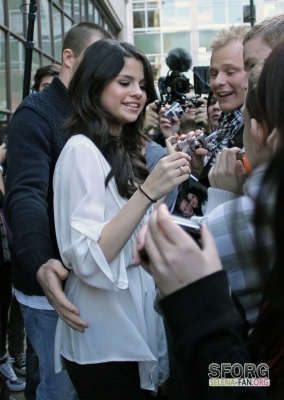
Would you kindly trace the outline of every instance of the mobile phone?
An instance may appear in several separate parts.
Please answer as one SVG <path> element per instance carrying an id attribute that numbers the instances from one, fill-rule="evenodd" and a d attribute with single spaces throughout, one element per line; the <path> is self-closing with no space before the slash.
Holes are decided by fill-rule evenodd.
<path id="1" fill-rule="evenodd" d="M 175 215 L 171 215 L 172 220 L 175 222 L 193 238 L 198 245 L 200 248 L 201 246 L 201 228 L 200 224 L 194 222 L 186 218 Z M 139 252 L 141 260 L 147 263 L 151 262 L 147 252 L 144 247 L 140 252 Z"/>
<path id="2" fill-rule="evenodd" d="M 173 221 L 174 221 L 184 230 L 195 240 L 197 244 L 201 247 L 201 228 L 200 224 L 194 222 L 190 219 L 175 215 L 171 215 Z"/>
<path id="3" fill-rule="evenodd" d="M 241 161 L 243 163 L 246 175 L 249 175 L 251 173 L 252 169 L 248 160 L 247 156 L 245 152 L 240 152 L 236 154 L 236 159 Z"/>

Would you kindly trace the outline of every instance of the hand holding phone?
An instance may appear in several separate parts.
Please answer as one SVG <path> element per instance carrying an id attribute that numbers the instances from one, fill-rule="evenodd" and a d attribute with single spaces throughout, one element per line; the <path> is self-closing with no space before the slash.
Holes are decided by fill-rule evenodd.
<path id="1" fill-rule="evenodd" d="M 158 287 L 163 295 L 167 295 L 210 274 L 222 269 L 221 263 L 218 254 L 213 237 L 206 226 L 202 226 L 202 249 L 196 245 L 195 241 L 189 239 L 188 235 L 177 225 L 182 223 L 184 228 L 189 232 L 193 231 L 197 236 L 197 240 L 200 241 L 200 227 L 192 224 L 182 218 L 171 217 L 166 206 L 162 204 L 153 214 L 150 219 L 147 230 L 144 230 L 141 249 L 145 247 L 149 253 L 150 259 L 150 263 L 142 262 L 142 266 L 152 275 Z"/>

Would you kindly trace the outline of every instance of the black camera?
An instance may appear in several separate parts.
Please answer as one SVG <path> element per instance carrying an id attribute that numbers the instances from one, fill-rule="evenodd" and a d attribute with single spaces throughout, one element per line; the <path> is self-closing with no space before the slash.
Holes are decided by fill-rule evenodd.
<path id="1" fill-rule="evenodd" d="M 178 102 L 181 104 L 186 104 L 186 95 L 190 90 L 191 85 L 189 80 L 183 73 L 190 69 L 192 60 L 191 57 L 187 51 L 181 48 L 176 48 L 171 50 L 166 58 L 166 62 L 170 70 L 168 71 L 167 76 L 160 77 L 158 80 L 158 85 L 161 99 L 163 104 L 171 104 L 174 102 Z"/>
<path id="2" fill-rule="evenodd" d="M 182 108 L 178 102 L 173 102 L 170 107 L 170 108 L 165 111 L 165 113 L 163 113 L 163 117 L 167 118 L 168 119 L 172 122 L 173 122 L 172 117 L 175 117 L 180 118 L 184 113 L 183 109 Z"/>
<path id="3" fill-rule="evenodd" d="M 194 98 L 190 98 L 189 100 L 193 105 L 193 106 L 197 108 L 202 107 L 205 105 L 197 99 L 199 99 L 199 97 L 192 97 Z"/>
<path id="4" fill-rule="evenodd" d="M 168 103 L 177 99 L 181 101 L 185 95 L 189 92 L 190 86 L 189 79 L 183 74 L 176 71 L 173 71 L 165 77 L 160 77 L 158 81 L 159 83 L 159 87 L 160 93 L 168 98 Z"/>

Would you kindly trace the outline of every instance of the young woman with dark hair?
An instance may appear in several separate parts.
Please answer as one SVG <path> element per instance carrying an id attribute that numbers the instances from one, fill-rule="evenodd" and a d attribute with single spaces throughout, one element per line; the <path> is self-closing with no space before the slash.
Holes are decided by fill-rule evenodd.
<path id="1" fill-rule="evenodd" d="M 189 157 L 181 153 L 174 153 L 161 159 L 151 173 L 147 171 L 143 152 L 147 137 L 143 133 L 143 124 L 146 104 L 155 100 L 154 82 L 150 64 L 145 55 L 133 45 L 102 39 L 88 48 L 71 81 L 69 91 L 74 104 L 75 113 L 66 125 L 71 135 L 60 156 L 55 169 L 54 182 L 54 201 L 56 234 L 63 262 L 70 272 L 65 291 L 68 298 L 81 312 L 80 316 L 89 324 L 84 333 L 75 331 L 60 319 L 57 326 L 55 355 L 57 372 L 63 367 L 62 358 L 80 399 L 134 400 L 143 399 L 150 391 L 157 392 L 158 386 L 167 376 L 167 357 L 166 344 L 162 320 L 154 311 L 155 286 L 152 277 L 142 269 L 132 267 L 132 247 L 141 226 L 147 222 L 152 210 L 152 204 L 162 198 L 190 176 Z"/>
<path id="2" fill-rule="evenodd" d="M 208 199 L 208 196 L 206 191 L 196 187 L 193 186 L 189 188 L 187 195 L 188 202 L 190 203 L 193 209 L 193 211 L 196 216 L 203 216 L 202 205 L 203 207 Z"/>

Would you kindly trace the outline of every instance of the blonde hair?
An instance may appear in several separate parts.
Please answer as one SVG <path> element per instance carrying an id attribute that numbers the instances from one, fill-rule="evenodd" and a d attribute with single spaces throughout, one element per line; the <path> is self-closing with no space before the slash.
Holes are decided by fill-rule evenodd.
<path id="1" fill-rule="evenodd" d="M 232 41 L 239 40 L 243 41 L 250 28 L 251 27 L 249 27 L 245 25 L 240 25 L 242 26 L 232 26 L 228 29 L 224 29 L 219 32 L 211 39 L 210 46 L 212 52 L 221 48 L 225 46 Z"/>
<path id="2" fill-rule="evenodd" d="M 270 17 L 257 24 L 245 35 L 244 39 L 243 44 L 245 44 L 251 39 L 258 35 L 262 36 L 263 39 L 269 46 L 272 49 L 282 40 L 284 39 L 284 13 L 283 13 Z"/>

